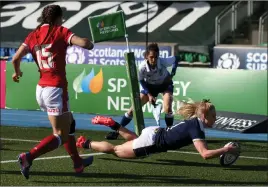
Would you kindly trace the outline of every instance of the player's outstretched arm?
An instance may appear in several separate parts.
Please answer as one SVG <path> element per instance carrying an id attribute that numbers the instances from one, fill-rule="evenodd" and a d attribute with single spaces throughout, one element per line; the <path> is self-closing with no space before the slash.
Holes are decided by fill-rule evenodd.
<path id="1" fill-rule="evenodd" d="M 235 146 L 231 145 L 217 149 L 211 150 L 208 149 L 206 144 L 204 140 L 195 140 L 194 143 L 194 145 L 197 150 L 204 159 L 209 159 L 213 158 L 218 157 L 223 154 L 227 152 L 236 152 L 237 150 L 237 148 Z"/>
<path id="2" fill-rule="evenodd" d="M 94 48 L 94 44 L 88 39 L 86 38 L 82 38 L 78 36 L 74 35 L 73 35 L 71 39 L 71 43 L 72 45 L 76 45 L 85 49 L 86 49 L 90 50 Z"/>

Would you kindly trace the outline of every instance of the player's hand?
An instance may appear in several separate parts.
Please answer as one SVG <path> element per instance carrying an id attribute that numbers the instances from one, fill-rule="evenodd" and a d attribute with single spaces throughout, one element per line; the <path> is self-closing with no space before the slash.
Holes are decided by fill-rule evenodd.
<path id="1" fill-rule="evenodd" d="M 155 97 L 154 97 L 150 94 L 148 94 L 150 104 L 155 105 L 156 99 Z"/>
<path id="2" fill-rule="evenodd" d="M 23 73 L 20 71 L 17 73 L 13 73 L 12 77 L 13 81 L 19 83 L 19 78 L 22 77 Z"/>
<path id="3" fill-rule="evenodd" d="M 226 148 L 227 152 L 234 153 L 240 153 L 240 151 L 239 147 L 238 147 L 233 144 L 229 144 L 231 145 L 228 145 L 224 148 Z"/>

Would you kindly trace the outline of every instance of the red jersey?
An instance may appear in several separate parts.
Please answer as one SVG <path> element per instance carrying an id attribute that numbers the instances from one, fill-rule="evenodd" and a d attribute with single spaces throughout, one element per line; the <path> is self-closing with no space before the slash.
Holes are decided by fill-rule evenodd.
<path id="1" fill-rule="evenodd" d="M 40 28 L 36 30 L 31 32 L 24 41 L 23 45 L 28 47 L 29 52 L 31 53 L 39 69 L 40 73 L 40 79 L 38 83 L 41 86 L 61 87 L 62 88 L 67 87 L 67 82 L 65 66 L 66 68 L 66 62 L 65 60 L 67 48 L 70 44 L 71 37 L 74 35 L 70 30 L 62 26 L 54 26 L 46 38 L 49 28 L 49 24 L 43 24 Z"/>

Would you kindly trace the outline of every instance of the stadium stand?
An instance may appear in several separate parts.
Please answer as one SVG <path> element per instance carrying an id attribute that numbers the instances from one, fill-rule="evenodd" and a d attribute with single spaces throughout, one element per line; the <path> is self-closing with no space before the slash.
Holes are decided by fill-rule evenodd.
<path id="1" fill-rule="evenodd" d="M 174 50 L 174 54 L 180 54 L 182 61 L 180 66 L 205 67 L 212 67 L 212 59 L 213 47 L 219 44 L 238 44 L 267 46 L 267 26 L 267 16 L 265 12 L 268 8 L 268 2 L 254 1 L 212 2 L 193 2 L 189 3 L 181 2 L 151 2 L 146 8 L 146 3 L 138 3 L 130 7 L 132 9 L 126 9 L 126 4 L 122 3 L 116 9 L 124 9 L 126 11 L 126 18 L 132 25 L 127 24 L 131 42 L 138 42 L 145 45 L 149 42 L 168 43 L 175 44 Z M 24 16 L 20 21 L 14 23 L 10 22 L 8 26 L 1 26 L 1 58 L 10 61 L 17 48 L 30 30 L 24 26 L 30 14 Z M 89 30 L 83 27 L 88 24 L 86 19 L 80 19 L 74 23 L 71 29 L 75 32 L 80 33 L 85 36 L 91 38 Z M 138 23 L 131 22 L 141 17 L 141 14 L 147 14 L 147 19 Z M 14 10 L 10 9 L 2 9 L 2 16 L 5 21 L 11 17 L 5 16 L 5 12 L 11 12 Z M 94 4 L 93 2 L 81 2 L 81 10 Z M 177 12 L 165 19 L 170 8 L 175 8 Z M 33 62 L 32 56 L 29 54 L 22 60 L 25 62 Z M 2 8 L 18 2 L 5 2 L 1 4 Z M 186 28 L 181 27 L 182 23 L 191 20 Z M 37 7 L 36 12 L 40 8 L 50 2 L 41 2 L 41 5 Z M 68 14 L 70 20 L 77 14 Z M 97 10 L 90 15 L 99 14 L 100 10 Z M 155 27 L 155 24 L 163 19 L 162 23 Z M 148 22 L 148 31 L 143 30 Z M 198 9 L 202 14 L 192 11 Z M 38 16 L 34 17 L 30 17 L 38 20 Z M 183 7 L 181 11 L 178 7 Z M 261 16 L 265 20 L 260 20 Z M 150 14 L 154 14 L 153 18 Z M 165 32 L 165 37 L 162 36 Z"/>

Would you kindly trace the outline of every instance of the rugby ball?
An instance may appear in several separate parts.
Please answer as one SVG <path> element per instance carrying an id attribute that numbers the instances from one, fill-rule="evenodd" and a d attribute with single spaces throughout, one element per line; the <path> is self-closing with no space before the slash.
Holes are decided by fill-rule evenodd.
<path id="1" fill-rule="evenodd" d="M 235 142 L 231 142 L 227 143 L 224 147 L 225 147 L 232 144 L 239 149 L 239 151 L 237 153 L 233 153 L 227 152 L 221 155 L 220 158 L 220 164 L 223 166 L 229 166 L 233 164 L 238 159 L 240 155 L 240 148 L 239 144 Z"/>

